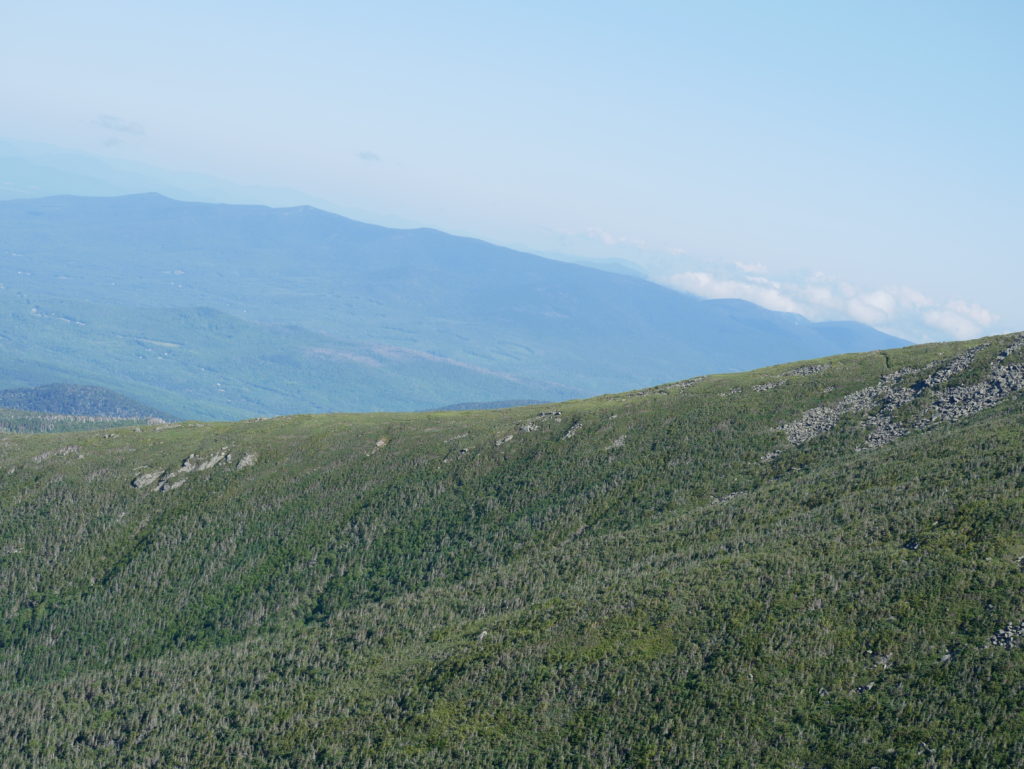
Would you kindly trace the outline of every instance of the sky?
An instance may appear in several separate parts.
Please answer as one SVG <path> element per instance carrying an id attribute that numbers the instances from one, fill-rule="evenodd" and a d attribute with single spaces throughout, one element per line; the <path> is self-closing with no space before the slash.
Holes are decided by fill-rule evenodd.
<path id="1" fill-rule="evenodd" d="M 47 0 L 0 5 L 0 138 L 47 143 L 90 153 L 224 178 L 240 184 L 300 190 L 345 211 L 373 212 L 382 220 L 429 226 L 535 252 L 632 261 L 657 282 L 708 297 L 737 297 L 818 320 L 855 319 L 918 342 L 1024 330 L 1024 303 L 1018 299 L 1024 275 L 1024 62 L 1024 3 L 992 1 L 726 2 L 388 2 L 131 2 Z"/>

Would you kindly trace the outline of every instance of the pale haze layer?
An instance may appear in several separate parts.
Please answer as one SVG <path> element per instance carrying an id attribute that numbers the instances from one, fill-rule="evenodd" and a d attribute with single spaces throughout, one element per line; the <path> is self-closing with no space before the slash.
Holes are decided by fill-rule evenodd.
<path id="1" fill-rule="evenodd" d="M 342 213 L 431 226 L 549 255 L 630 261 L 657 281 L 706 297 L 738 297 L 819 320 L 853 318 L 912 340 L 961 338 L 1024 328 L 1024 308 L 1017 297 L 1024 272 L 1024 152 L 1021 148 L 1024 5 L 1016 2 L 710 3 L 515 3 L 202 3 L 185 1 L 157 8 L 126 2 L 20 4 L 3 11 L 0 53 L 0 136 L 219 177 L 238 184 L 296 189 Z"/>

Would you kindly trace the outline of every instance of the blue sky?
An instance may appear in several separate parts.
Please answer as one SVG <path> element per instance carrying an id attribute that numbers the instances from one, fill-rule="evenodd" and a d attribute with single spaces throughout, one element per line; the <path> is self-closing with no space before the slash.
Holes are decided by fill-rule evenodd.
<path id="1" fill-rule="evenodd" d="M 21 3 L 0 12 L 0 137 L 35 141 L 221 177 L 243 184 L 293 188 L 330 202 L 340 211 L 358 210 L 541 252 L 633 260 L 660 282 L 707 296 L 737 296 L 818 319 L 855 318 L 915 340 L 959 338 L 1024 328 L 1024 304 L 1018 300 L 1024 261 L 1024 53 L 1019 42 L 1024 2 L 761 2 L 583 3 L 241 2 L 153 4 L 97 1 Z"/>

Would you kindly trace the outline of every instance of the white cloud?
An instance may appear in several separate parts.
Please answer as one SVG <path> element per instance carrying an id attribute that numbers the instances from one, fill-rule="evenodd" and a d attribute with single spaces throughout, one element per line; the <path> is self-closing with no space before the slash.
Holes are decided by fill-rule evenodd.
<path id="1" fill-rule="evenodd" d="M 883 324 L 892 319 L 897 309 L 896 298 L 891 294 L 882 290 L 877 290 L 872 292 L 851 297 L 847 302 L 846 310 L 850 317 L 856 320 L 869 325 L 876 325 Z"/>
<path id="2" fill-rule="evenodd" d="M 933 304 L 932 300 L 915 290 L 907 287 L 901 287 L 896 289 L 896 295 L 901 303 L 919 309 L 928 307 Z"/>
<path id="3" fill-rule="evenodd" d="M 596 228 L 573 236 L 601 251 L 610 251 L 643 267 L 650 279 L 676 289 L 710 299 L 732 298 L 746 300 L 772 310 L 798 313 L 813 321 L 852 320 L 868 324 L 888 333 L 917 342 L 972 338 L 1004 330 L 996 327 L 999 318 L 987 308 L 958 297 L 930 297 L 910 286 L 863 283 L 857 284 L 821 271 L 778 273 L 756 259 L 725 262 L 664 244 L 656 245 Z"/>
<path id="4" fill-rule="evenodd" d="M 607 247 L 624 246 L 622 245 L 643 249 L 648 247 L 646 241 L 631 238 L 614 234 L 599 228 L 590 228 L 585 233 L 586 237 L 597 240 Z"/>
<path id="5" fill-rule="evenodd" d="M 997 320 L 997 316 L 985 309 L 975 304 L 972 304 L 959 300 L 948 302 L 947 307 L 949 311 L 957 313 L 970 319 L 981 326 L 987 326 L 992 324 Z"/>
<path id="6" fill-rule="evenodd" d="M 855 320 L 901 337 L 917 341 L 930 341 L 946 339 L 968 339 L 983 335 L 999 318 L 986 308 L 958 299 L 938 303 L 915 289 L 903 286 L 867 289 L 817 273 L 806 279 L 775 280 L 759 275 L 746 274 L 721 277 L 707 271 L 691 271 L 672 274 L 660 281 L 671 287 L 710 299 L 733 298 L 747 300 L 771 310 L 800 313 L 811 320 Z"/>
<path id="7" fill-rule="evenodd" d="M 800 291 L 800 296 L 807 304 L 824 308 L 835 308 L 841 305 L 841 300 L 837 298 L 830 287 L 816 284 L 812 284 L 803 287 Z"/>
<path id="8" fill-rule="evenodd" d="M 685 272 L 670 276 L 667 281 L 672 287 L 695 294 L 703 298 L 732 298 L 745 299 L 768 309 L 789 312 L 800 312 L 800 307 L 796 302 L 781 293 L 779 289 L 769 284 L 717 279 L 707 272 Z"/>
<path id="9" fill-rule="evenodd" d="M 937 309 L 924 312 L 924 318 L 929 325 L 947 332 L 953 339 L 967 339 L 981 335 L 981 327 L 969 318 L 947 309 Z"/>
<path id="10" fill-rule="evenodd" d="M 924 318 L 932 326 L 945 331 L 956 339 L 970 339 L 981 335 L 998 320 L 998 316 L 978 305 L 960 300 L 951 300 L 941 307 L 930 308 L 924 312 Z"/>

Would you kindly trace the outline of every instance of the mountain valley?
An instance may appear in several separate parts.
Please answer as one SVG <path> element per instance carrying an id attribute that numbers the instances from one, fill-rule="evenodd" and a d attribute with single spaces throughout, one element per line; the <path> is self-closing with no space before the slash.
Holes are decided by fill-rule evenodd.
<path id="1" fill-rule="evenodd" d="M 560 262 L 429 229 L 402 230 L 368 225 L 315 209 L 188 203 L 146 194 L 109 198 L 56 197 L 0 202 L 0 250 L 6 269 L 0 284 L 0 311 L 6 320 L 0 343 L 6 365 L 0 375 L 0 389 L 62 384 L 106 387 L 183 419 L 231 419 L 307 412 L 424 410 L 459 403 L 561 400 L 646 386 L 681 377 L 746 369 L 797 359 L 897 346 L 906 342 L 853 322 L 812 323 L 799 315 L 773 312 L 741 300 L 702 300 L 638 278 Z"/>

